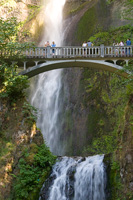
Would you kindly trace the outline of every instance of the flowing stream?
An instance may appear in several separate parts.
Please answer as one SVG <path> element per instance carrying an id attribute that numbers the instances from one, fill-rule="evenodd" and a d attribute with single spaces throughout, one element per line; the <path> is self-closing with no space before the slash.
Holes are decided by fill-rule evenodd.
<path id="1" fill-rule="evenodd" d="M 92 157 L 83 158 L 79 158 L 64 157 L 60 158 L 58 162 L 53 166 L 53 170 L 51 175 L 47 181 L 44 184 L 41 191 L 39 200 L 104 200 L 107 198 L 105 196 L 106 178 L 103 161 L 104 156 L 97 155 Z M 55 155 L 65 155 L 63 148 L 63 144 L 61 136 L 61 132 L 63 131 L 62 124 L 62 110 L 65 97 L 63 97 L 62 86 L 62 82 L 63 70 L 54 70 L 52 71 L 43 73 L 31 79 L 30 95 L 30 101 L 32 105 L 39 109 L 39 113 L 37 123 L 37 127 L 40 128 L 43 134 L 45 141 Z M 51 44 L 54 40 L 57 46 L 63 45 L 63 38 L 64 38 L 62 26 L 62 13 L 65 0 L 50 0 L 48 1 L 44 1 L 45 5 L 45 9 L 44 14 L 46 23 L 45 24 L 44 37 L 41 42 L 39 46 L 44 46 L 45 41 L 49 41 Z"/>

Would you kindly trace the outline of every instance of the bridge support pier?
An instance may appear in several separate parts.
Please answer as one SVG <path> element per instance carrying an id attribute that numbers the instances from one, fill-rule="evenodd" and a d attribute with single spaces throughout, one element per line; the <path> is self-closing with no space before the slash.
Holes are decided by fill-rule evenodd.
<path id="1" fill-rule="evenodd" d="M 24 70 L 26 70 L 26 65 L 27 61 L 22 62 L 24 63 Z"/>
<path id="2" fill-rule="evenodd" d="M 37 66 L 39 61 L 33 61 L 35 62 L 35 66 Z"/>
<path id="3" fill-rule="evenodd" d="M 113 61 L 116 66 L 116 60 L 113 60 Z"/>
<path id="4" fill-rule="evenodd" d="M 126 66 L 128 66 L 128 60 L 124 60 L 126 61 Z"/>

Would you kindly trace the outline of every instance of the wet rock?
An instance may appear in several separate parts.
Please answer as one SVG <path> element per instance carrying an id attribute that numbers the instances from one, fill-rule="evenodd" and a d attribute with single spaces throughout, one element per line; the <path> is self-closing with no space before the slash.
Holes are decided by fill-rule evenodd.
<path id="1" fill-rule="evenodd" d="M 79 162 L 77 163 L 80 163 L 86 160 L 86 159 L 87 158 L 83 157 L 77 161 Z"/>
<path id="2" fill-rule="evenodd" d="M 66 196 L 68 200 L 72 200 L 74 196 L 74 184 L 75 178 L 74 177 L 76 170 L 76 165 L 74 165 L 70 167 L 67 172 L 67 177 L 65 189 Z"/>
<path id="3" fill-rule="evenodd" d="M 39 200 L 47 200 L 49 198 L 50 188 L 52 185 L 56 177 L 56 175 L 55 174 L 51 174 L 50 176 L 44 183 L 40 193 L 40 197 Z"/>

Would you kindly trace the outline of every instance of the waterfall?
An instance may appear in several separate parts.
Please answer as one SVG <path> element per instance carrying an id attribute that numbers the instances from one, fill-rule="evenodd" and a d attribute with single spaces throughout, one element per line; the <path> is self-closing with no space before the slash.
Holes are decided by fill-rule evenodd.
<path id="1" fill-rule="evenodd" d="M 88 157 L 84 158 L 80 157 L 75 158 L 65 157 L 60 157 L 58 162 L 54 166 L 51 174 L 49 178 L 45 181 L 41 190 L 39 200 L 102 200 L 106 200 L 105 194 L 106 182 L 106 176 L 103 161 L 104 156 L 97 155 L 97 156 Z M 31 86 L 30 101 L 32 105 L 38 108 L 39 113 L 37 121 L 37 127 L 40 128 L 43 134 L 45 141 L 55 155 L 64 155 L 64 140 L 62 141 L 61 134 L 63 130 L 62 126 L 63 122 L 63 106 L 64 98 L 62 94 L 64 91 L 62 84 L 62 77 L 63 75 L 62 70 L 54 70 L 52 71 L 43 73 L 31 79 Z M 63 6 L 66 0 L 52 0 L 46 1 L 43 2 L 46 4 L 44 13 L 45 19 L 45 25 L 44 36 L 39 46 L 44 46 L 45 41 L 49 41 L 51 43 L 53 40 L 58 46 L 63 44 L 63 39 L 64 37 L 62 29 L 62 14 Z"/>
<path id="2" fill-rule="evenodd" d="M 105 192 L 106 184 L 106 180 L 105 167 L 103 163 L 103 160 L 104 156 L 102 155 L 98 155 L 94 156 L 85 158 L 73 158 L 65 157 L 61 158 L 61 161 L 56 163 L 53 167 L 53 170 L 51 175 L 49 179 L 44 184 L 41 190 L 39 200 L 46 200 L 44 199 L 51 200 L 105 200 L 106 198 Z M 49 188 L 46 187 L 49 186 Z"/>
<path id="3" fill-rule="evenodd" d="M 50 72 L 41 74 L 37 77 L 36 78 L 37 80 L 34 79 L 33 83 L 34 85 L 34 95 L 32 95 L 31 104 L 38 108 L 39 114 L 37 122 L 37 128 L 38 126 L 41 130 L 43 134 L 45 140 L 50 149 L 54 154 L 59 155 L 60 155 L 61 149 L 59 142 L 59 133 L 61 130 L 61 122 L 59 122 L 58 115 L 59 117 L 61 103 L 60 99 L 61 81 L 61 70 L 55 71 L 55 70 Z"/>
<path id="4" fill-rule="evenodd" d="M 37 122 L 37 127 L 40 128 L 43 134 L 45 140 L 50 149 L 54 154 L 58 155 L 62 155 L 62 149 L 60 141 L 61 121 L 60 122 L 59 117 L 61 110 L 61 97 L 60 99 L 61 91 L 62 69 L 58 69 L 60 70 L 55 70 L 48 72 L 43 73 L 37 76 L 31 80 L 31 87 L 30 100 L 31 104 L 37 108 L 38 108 L 39 112 L 39 114 Z M 44 36 L 40 44 L 38 45 L 43 46 L 44 46 L 45 41 L 49 41 L 51 44 L 53 40 L 58 46 L 62 45 L 63 40 L 62 21 L 62 13 L 63 7 L 65 3 L 65 0 L 52 0 L 46 1 L 47 0 L 44 1 L 45 7 L 44 13 L 45 21 L 45 25 Z"/>
<path id="5" fill-rule="evenodd" d="M 51 43 L 53 41 L 55 41 L 56 45 L 59 46 L 63 44 L 64 35 L 62 27 L 62 15 L 63 7 L 65 3 L 66 0 L 44 0 L 45 9 L 44 12 L 45 23 L 44 36 L 42 39 L 42 41 L 40 43 L 41 46 L 44 46 L 45 42 L 45 41 L 49 41 Z"/>

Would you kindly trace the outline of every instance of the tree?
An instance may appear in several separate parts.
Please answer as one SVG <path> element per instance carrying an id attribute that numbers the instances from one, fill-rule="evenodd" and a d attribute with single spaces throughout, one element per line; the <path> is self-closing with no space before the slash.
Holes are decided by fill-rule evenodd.
<path id="1" fill-rule="evenodd" d="M 21 23 L 17 22 L 16 18 L 12 17 L 12 18 L 4 20 L 3 18 L 0 18 L 0 30 L 1 28 L 0 35 L 0 60 L 1 58 L 0 65 L 0 81 L 1 85 L 0 96 L 3 97 L 8 97 L 12 100 L 17 100 L 15 99 L 22 97 L 20 96 L 24 96 L 24 91 L 28 86 L 28 77 L 26 76 L 18 76 L 16 69 L 18 67 L 16 64 L 12 64 L 11 61 L 14 61 L 19 58 L 24 58 L 23 51 L 28 48 L 34 47 L 34 44 L 25 42 L 26 43 L 20 43 L 19 40 L 19 34 L 21 27 Z"/>

